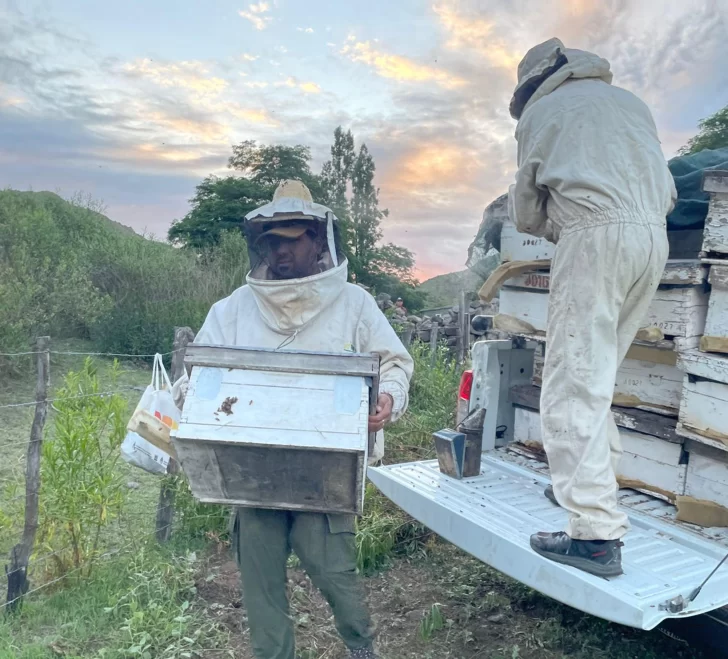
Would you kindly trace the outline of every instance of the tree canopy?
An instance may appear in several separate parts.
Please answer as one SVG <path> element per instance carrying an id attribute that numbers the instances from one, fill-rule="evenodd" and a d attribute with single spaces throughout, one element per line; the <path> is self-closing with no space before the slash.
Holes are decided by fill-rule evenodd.
<path id="1" fill-rule="evenodd" d="M 701 120 L 698 125 L 699 129 L 698 134 L 689 140 L 688 143 L 679 150 L 680 155 L 687 155 L 692 154 L 709 149 L 715 149 L 728 147 L 728 105 L 709 117 Z"/>
<path id="2" fill-rule="evenodd" d="M 353 134 L 338 127 L 335 131 L 329 160 L 324 164 L 320 176 L 312 173 L 310 147 L 302 145 L 260 145 L 250 139 L 233 146 L 227 166 L 237 174 L 224 177 L 208 176 L 197 186 L 195 196 L 190 200 L 191 208 L 185 217 L 174 222 L 168 233 L 168 239 L 177 245 L 202 250 L 218 244 L 226 232 L 242 232 L 244 215 L 271 200 L 276 185 L 285 179 L 299 179 L 309 187 L 314 200 L 330 207 L 340 220 L 343 247 L 350 265 L 350 276 L 354 281 L 378 292 L 383 291 L 403 298 L 409 308 L 416 309 L 424 304 L 425 294 L 416 291 L 417 282 L 413 275 L 414 255 L 404 247 L 381 243 L 382 234 L 381 221 L 389 215 L 388 210 L 379 208 L 379 189 L 374 184 L 375 162 L 366 145 L 362 143 L 357 153 Z"/>

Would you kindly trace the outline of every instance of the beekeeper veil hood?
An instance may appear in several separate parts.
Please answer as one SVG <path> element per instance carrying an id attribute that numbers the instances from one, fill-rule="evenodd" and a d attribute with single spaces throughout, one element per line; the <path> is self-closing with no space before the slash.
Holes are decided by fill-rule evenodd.
<path id="1" fill-rule="evenodd" d="M 314 202 L 311 193 L 305 184 L 299 180 L 286 180 L 278 185 L 271 202 L 252 211 L 246 215 L 244 223 L 251 263 L 251 272 L 249 276 L 258 279 L 269 279 L 268 265 L 265 260 L 265 254 L 258 248 L 262 235 L 269 234 L 283 236 L 296 237 L 302 233 L 307 225 L 311 225 L 311 230 L 323 238 L 326 248 L 319 262 L 322 271 L 338 267 L 345 259 L 340 243 L 338 220 L 334 214 L 328 207 Z"/>
<path id="2" fill-rule="evenodd" d="M 550 93 L 569 79 L 595 78 L 611 84 L 612 76 L 609 62 L 595 54 L 580 50 L 566 48 L 559 39 L 553 38 L 530 49 L 518 66 L 518 82 L 510 104 L 510 114 L 515 119 L 520 119 L 523 112 L 540 98 Z"/>

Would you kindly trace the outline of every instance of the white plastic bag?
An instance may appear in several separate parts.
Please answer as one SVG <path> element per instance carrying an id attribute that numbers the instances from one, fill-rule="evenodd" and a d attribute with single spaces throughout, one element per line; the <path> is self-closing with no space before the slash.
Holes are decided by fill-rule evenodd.
<path id="1" fill-rule="evenodd" d="M 175 453 L 169 439 L 169 431 L 177 428 L 180 420 L 180 411 L 175 404 L 172 394 L 172 387 L 160 354 L 156 354 L 154 360 L 152 382 L 145 390 L 127 427 L 128 432 L 121 447 L 122 456 L 126 461 L 151 473 L 166 474 L 170 456 Z M 152 417 L 157 420 L 156 424 L 147 422 Z M 148 433 L 155 431 L 153 436 Z M 148 438 L 152 439 L 154 443 L 150 442 Z"/>

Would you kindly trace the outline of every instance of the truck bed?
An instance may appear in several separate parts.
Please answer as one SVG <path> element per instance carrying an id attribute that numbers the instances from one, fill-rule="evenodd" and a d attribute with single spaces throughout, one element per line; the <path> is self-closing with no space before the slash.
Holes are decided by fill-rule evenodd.
<path id="1" fill-rule="evenodd" d="M 708 575 L 728 552 L 728 529 L 703 529 L 676 521 L 676 508 L 667 502 L 632 490 L 620 490 L 620 503 L 631 520 L 632 528 L 624 540 L 623 557 L 624 575 L 611 579 L 600 578 L 542 558 L 530 549 L 529 537 L 534 532 L 565 530 L 567 514 L 543 496 L 544 487 L 549 483 L 548 466 L 511 447 L 484 453 L 480 476 L 459 481 L 440 473 L 437 461 L 418 462 L 370 468 L 367 476 L 382 493 L 413 517 L 441 536 L 485 563 L 558 601 L 604 619 L 645 630 L 653 629 L 663 620 L 697 615 L 728 605 L 728 563 L 717 571 L 693 602 L 687 603 L 688 596 Z"/>

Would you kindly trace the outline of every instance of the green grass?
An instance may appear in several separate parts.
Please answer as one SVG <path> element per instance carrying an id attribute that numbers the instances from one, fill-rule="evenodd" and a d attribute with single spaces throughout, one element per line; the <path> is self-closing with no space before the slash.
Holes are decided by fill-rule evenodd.
<path id="1" fill-rule="evenodd" d="M 184 657 L 201 648 L 224 646 L 225 635 L 206 618 L 195 601 L 194 574 L 199 567 L 194 550 L 205 551 L 207 531 L 221 530 L 225 514 L 220 506 L 210 516 L 193 502 L 183 483 L 180 487 L 176 531 L 170 546 L 160 548 L 154 539 L 155 517 L 161 479 L 118 460 L 116 468 L 124 484 L 124 500 L 120 516 L 104 529 L 92 579 L 81 578 L 82 571 L 66 573 L 68 565 L 60 566 L 57 555 L 49 554 L 54 545 L 36 547 L 29 575 L 31 590 L 19 615 L 0 618 L 0 659 L 59 657 Z M 34 407 L 2 409 L 2 405 L 34 400 L 34 375 L 30 373 L 4 382 L 0 389 L 0 427 L 4 428 L 0 444 L 6 458 L 0 465 L 0 479 L 5 481 L 0 492 L 0 551 L 6 556 L 22 534 L 25 457 Z M 152 375 L 146 362 L 126 362 L 122 363 L 115 386 L 126 401 L 129 416 Z M 64 374 L 82 368 L 84 355 L 52 355 L 51 368 L 52 391 L 61 386 Z M 85 340 L 54 341 L 50 349 L 62 352 L 94 352 L 93 346 Z M 112 359 L 95 358 L 102 392 L 111 387 Z M 45 439 L 52 442 L 55 412 L 50 409 L 46 425 Z"/>
<path id="2" fill-rule="evenodd" d="M 29 598 L 19 616 L 0 620 L 0 659 L 41 659 L 53 657 L 103 657 L 111 659 L 126 657 L 141 657 L 145 659 L 192 657 L 191 653 L 210 648 L 224 648 L 227 642 L 227 634 L 208 619 L 196 599 L 194 579 L 198 566 L 196 553 L 180 554 L 157 546 L 152 542 L 138 544 L 106 561 L 100 561 L 93 579 L 76 580 L 72 575 L 55 589 L 41 597 Z"/>

